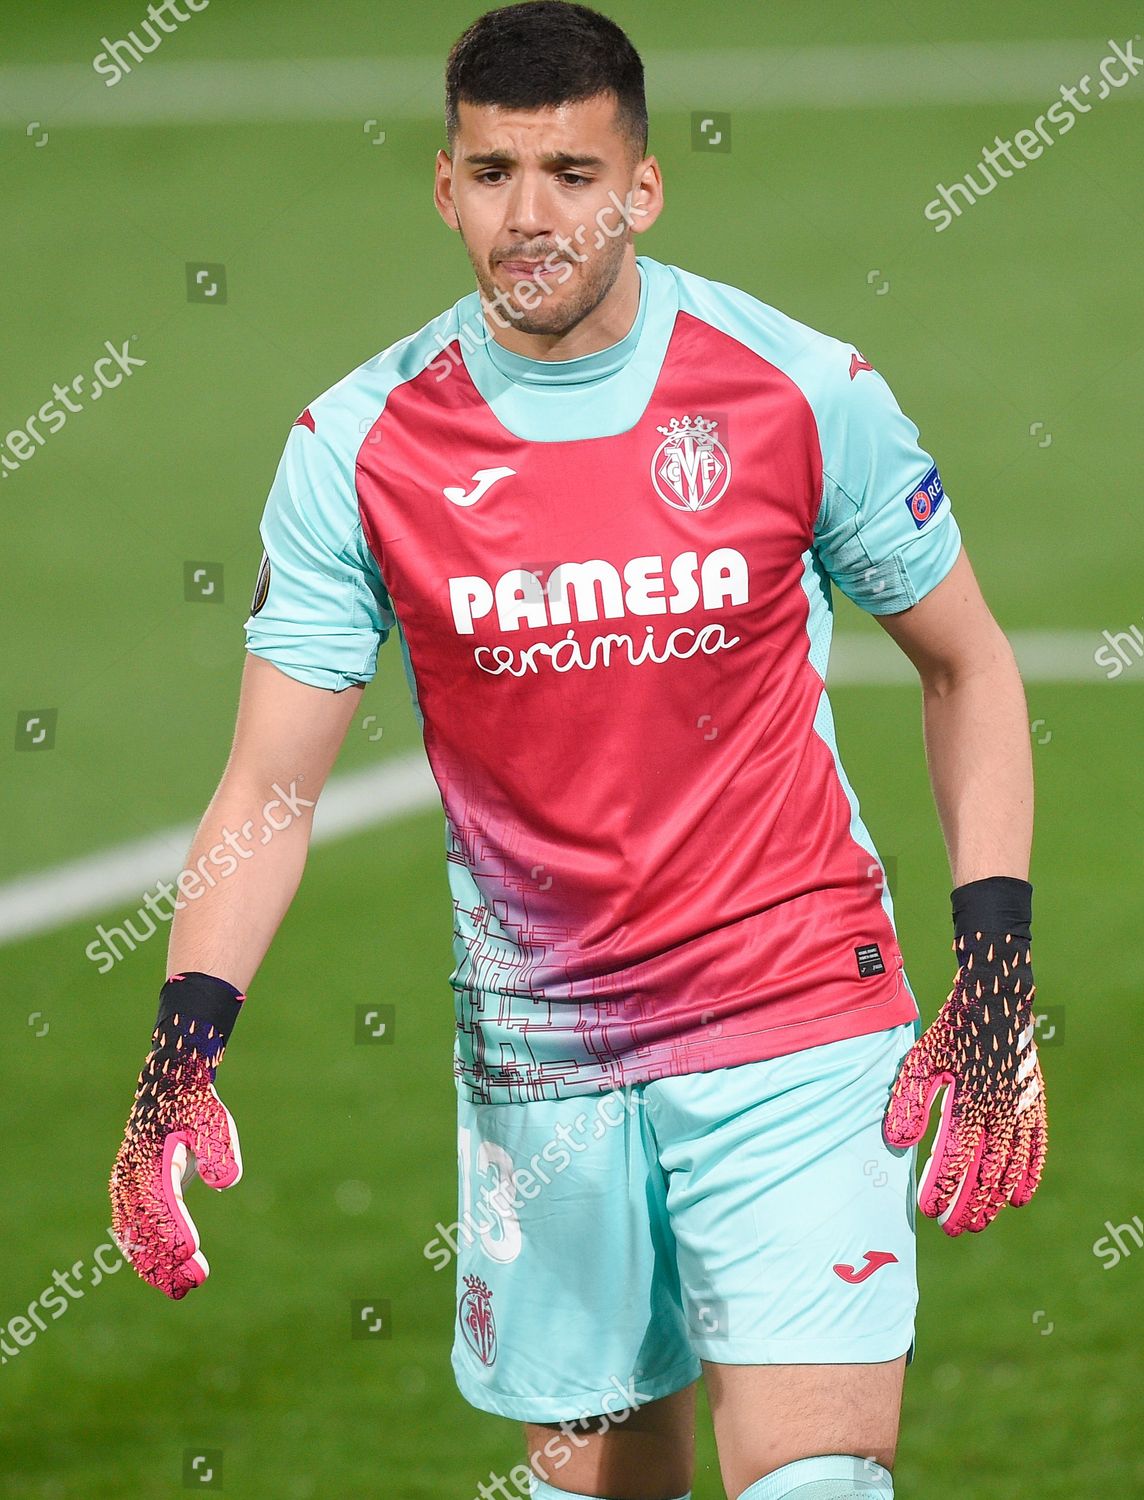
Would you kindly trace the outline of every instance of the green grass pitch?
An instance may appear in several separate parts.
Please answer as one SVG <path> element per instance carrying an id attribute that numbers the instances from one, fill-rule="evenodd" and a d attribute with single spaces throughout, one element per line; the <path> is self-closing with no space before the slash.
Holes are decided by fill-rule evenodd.
<path id="1" fill-rule="evenodd" d="M 55 127 L 46 96 L 42 149 L 8 106 L 2 174 L 7 242 L 0 397 L 5 432 L 103 350 L 130 337 L 147 366 L 69 423 L 0 488 L 6 545 L 4 713 L 56 705 L 58 742 L 50 754 L 9 753 L 3 780 L 2 880 L 199 817 L 220 774 L 230 740 L 262 504 L 289 424 L 310 397 L 470 289 L 468 262 L 430 203 L 438 119 L 397 119 L 375 151 L 358 121 L 117 129 Z M 0 1371 L 0 1495 L 17 1500 L 157 1500 L 182 1493 L 186 1450 L 222 1451 L 223 1493 L 247 1500 L 467 1500 L 523 1457 L 517 1425 L 470 1409 L 452 1383 L 453 1280 L 421 1254 L 437 1220 L 456 1217 L 449 927 L 441 815 L 434 811 L 316 848 L 298 898 L 257 978 L 218 1085 L 241 1130 L 246 1176 L 232 1193 L 187 1192 L 213 1273 L 205 1289 L 174 1305 L 124 1271 L 92 1286 Z M 1144 78 L 939 235 L 921 213 L 935 186 L 973 168 L 983 144 L 1030 123 L 1030 104 L 735 111 L 732 153 L 693 153 L 687 111 L 651 112 L 669 206 L 640 251 L 739 286 L 857 345 L 886 375 L 937 457 L 980 580 L 1004 628 L 1099 632 L 1142 623 L 1139 394 L 1144 378 L 1139 251 Z M 1139 875 L 1143 802 L 1138 771 L 1144 695 L 1095 671 L 1090 682 L 1029 684 L 1040 807 L 1034 859 L 1038 998 L 1063 1010 L 1060 1037 L 1042 1049 L 1052 1135 L 1047 1172 L 1033 1205 L 955 1243 L 921 1221 L 918 1353 L 908 1379 L 897 1480 L 902 1496 L 1013 1500 L 1144 1493 L 1139 1337 L 1144 1249 L 1108 1269 L 1091 1249 L 1106 1227 L 1144 1213 L 1137 1058 L 1144 1042 Z M 0 1322 L 107 1238 L 107 1180 L 147 1038 L 165 957 L 158 938 L 103 977 L 83 955 L 95 919 L 4 947 L 0 1058 L 4 1121 Z M 938 10 L 917 3 L 738 7 L 624 2 L 610 8 L 643 50 L 1072 39 L 1082 71 L 1106 37 L 1132 37 L 1139 13 L 1115 0 L 1095 20 L 1080 0 Z M 916 689 L 853 687 L 833 691 L 842 755 L 879 848 L 897 858 L 897 907 L 906 963 L 928 1020 L 949 987 L 948 870 L 927 783 Z M 203 59 L 441 54 L 477 8 L 254 1 L 194 17 L 139 72 Z M 103 35 L 123 35 L 146 7 L 116 2 L 6 11 L 2 69 L 90 61 Z M 417 743 L 395 650 L 362 704 L 385 733 L 352 727 L 338 769 L 360 768 Z M 227 266 L 226 306 L 188 304 L 184 266 L 199 259 Z M 355 1005 L 395 1005 L 393 1047 L 354 1045 Z M 701 1397 L 695 1500 L 722 1497 L 709 1419 Z M 351 1340 L 351 1301 L 389 1300 L 392 1339 Z M 219 604 L 183 600 L 185 561 L 223 565 Z M 878 632 L 843 601 L 838 630 Z M 708 80 L 695 108 L 719 107 Z"/>

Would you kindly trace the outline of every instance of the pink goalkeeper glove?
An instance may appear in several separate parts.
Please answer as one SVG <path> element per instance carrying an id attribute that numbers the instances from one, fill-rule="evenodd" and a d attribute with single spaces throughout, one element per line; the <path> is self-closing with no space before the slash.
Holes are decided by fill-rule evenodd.
<path id="1" fill-rule="evenodd" d="M 227 982 L 192 971 L 171 977 L 163 986 L 151 1050 L 139 1076 L 135 1100 L 111 1176 L 112 1228 L 121 1250 L 143 1279 L 177 1301 L 206 1279 L 210 1268 L 200 1251 L 198 1233 L 183 1202 L 182 1185 L 190 1164 L 213 1189 L 229 1188 L 241 1178 L 242 1166 L 236 1124 L 214 1090 L 214 1076 L 245 996 Z"/>
<path id="2" fill-rule="evenodd" d="M 883 1134 L 889 1146 L 907 1147 L 920 1141 L 928 1125 L 932 1103 L 939 1089 L 945 1088 L 936 1138 L 918 1186 L 918 1207 L 952 1236 L 984 1229 L 1007 1202 L 1020 1207 L 1029 1201 L 1039 1182 L 1047 1149 L 1046 1097 L 1035 1044 L 1030 939 L 1032 886 L 1012 877 L 994 877 L 960 886 L 952 894 L 959 970 L 952 990 L 937 1018 L 905 1057 L 884 1117 Z"/>

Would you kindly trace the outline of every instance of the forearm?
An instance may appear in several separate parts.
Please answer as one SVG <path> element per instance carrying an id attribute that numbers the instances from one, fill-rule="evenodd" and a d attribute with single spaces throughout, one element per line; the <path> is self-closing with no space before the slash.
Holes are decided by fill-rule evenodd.
<path id="1" fill-rule="evenodd" d="M 1033 817 L 1032 761 L 1025 695 L 1012 650 L 999 628 L 985 660 L 966 668 L 923 675 L 923 715 L 926 756 L 937 809 L 946 844 L 954 887 L 996 874 L 1028 879 Z"/>
<path id="2" fill-rule="evenodd" d="M 298 888 L 304 868 L 312 823 L 312 809 L 298 807 L 292 815 L 283 805 L 266 808 L 276 800 L 271 792 L 224 781 L 205 813 L 186 860 L 185 870 L 199 875 L 184 887 L 172 921 L 166 973 L 197 971 L 223 978 L 244 991 L 250 984 Z"/>

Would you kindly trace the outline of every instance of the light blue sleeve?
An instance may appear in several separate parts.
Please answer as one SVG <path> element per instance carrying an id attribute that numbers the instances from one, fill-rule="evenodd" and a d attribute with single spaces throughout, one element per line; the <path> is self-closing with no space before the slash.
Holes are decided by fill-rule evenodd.
<path id="1" fill-rule="evenodd" d="M 919 601 L 946 576 L 958 556 L 962 539 L 932 456 L 920 445 L 918 428 L 902 412 L 883 377 L 860 361 L 852 377 L 854 350 L 829 339 L 828 366 L 819 382 L 815 409 L 823 461 L 823 494 L 815 527 L 814 548 L 831 578 L 852 601 L 873 615 L 903 611 Z"/>
<path id="2" fill-rule="evenodd" d="M 325 421 L 320 413 L 314 431 L 301 420 L 290 429 L 259 527 L 265 554 L 245 628 L 247 650 L 269 661 L 300 682 L 337 691 L 373 678 L 378 650 L 396 624 L 389 597 L 362 532 L 354 480 L 356 449 L 352 442 L 336 441 L 340 421 Z"/>

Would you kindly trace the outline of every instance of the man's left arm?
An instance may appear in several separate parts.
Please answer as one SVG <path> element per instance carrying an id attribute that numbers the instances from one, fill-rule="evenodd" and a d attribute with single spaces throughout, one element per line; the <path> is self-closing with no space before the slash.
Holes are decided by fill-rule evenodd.
<path id="1" fill-rule="evenodd" d="M 888 1144 L 905 1149 L 922 1139 L 936 1095 L 944 1089 L 934 1148 L 919 1180 L 918 1205 L 951 1235 L 984 1228 L 1006 1203 L 1026 1203 L 1040 1180 L 1046 1137 L 1044 1094 L 1034 1038 L 1029 865 L 1032 819 L 1031 747 L 1023 690 L 1011 649 L 978 590 L 936 463 L 878 371 L 846 345 L 827 341 L 809 347 L 808 380 L 821 446 L 823 485 L 814 526 L 814 551 L 834 584 L 859 607 L 874 615 L 915 664 L 922 680 L 927 761 L 953 874 L 952 909 L 957 970 L 952 989 L 936 1019 L 906 1055 L 885 1115 L 884 1134 Z"/>
<path id="2" fill-rule="evenodd" d="M 1007 1202 L 1019 1206 L 1029 1200 L 1040 1178 L 1047 1143 L 1044 1092 L 1034 1037 L 1029 868 L 1033 805 L 1031 749 L 1023 687 L 1011 648 L 983 598 L 963 548 L 946 576 L 911 608 L 877 618 L 913 663 L 922 682 L 925 753 L 953 876 L 954 951 L 959 965 L 953 988 L 938 1017 L 906 1056 L 886 1112 L 884 1132 L 890 1145 L 906 1147 L 922 1139 L 937 1091 L 946 1088 L 935 1145 L 919 1182 L 918 1205 L 951 1235 L 984 1229 Z"/>
<path id="3" fill-rule="evenodd" d="M 1028 880 L 1033 816 L 1032 762 L 1025 695 L 1012 649 L 984 600 L 963 548 L 946 577 L 914 606 L 898 614 L 876 616 L 882 626 L 914 664 L 921 680 L 926 758 L 955 886 L 997 875 Z"/>

